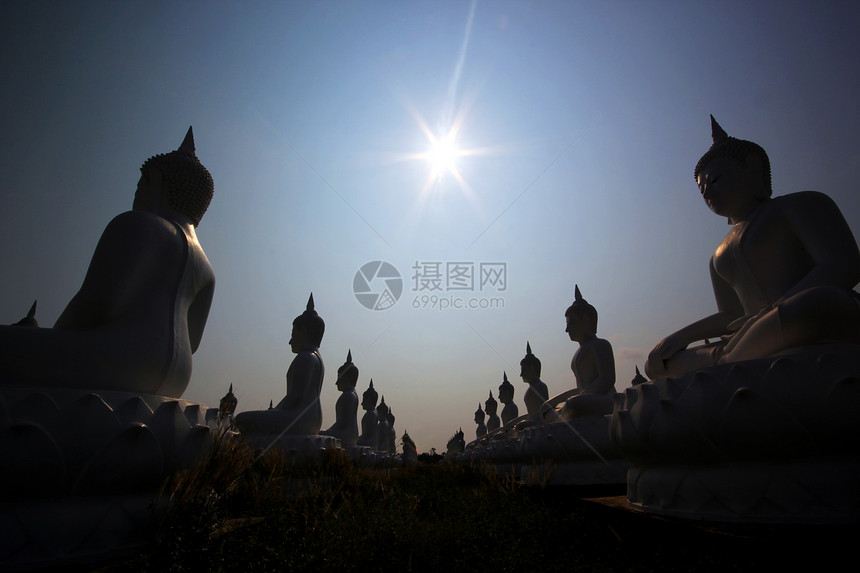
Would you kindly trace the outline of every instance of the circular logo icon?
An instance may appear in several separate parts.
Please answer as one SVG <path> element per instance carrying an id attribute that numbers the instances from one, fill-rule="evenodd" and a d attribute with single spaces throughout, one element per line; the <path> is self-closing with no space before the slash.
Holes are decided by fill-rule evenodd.
<path id="1" fill-rule="evenodd" d="M 392 264 L 384 261 L 371 261 L 361 266 L 354 276 L 353 285 L 353 291 L 357 300 L 365 307 L 371 310 L 385 310 L 392 307 L 402 295 L 403 283 L 400 273 Z"/>

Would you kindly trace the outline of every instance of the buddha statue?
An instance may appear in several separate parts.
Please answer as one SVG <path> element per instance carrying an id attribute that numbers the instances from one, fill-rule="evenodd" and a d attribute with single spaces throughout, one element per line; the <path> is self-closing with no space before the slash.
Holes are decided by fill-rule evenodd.
<path id="1" fill-rule="evenodd" d="M 378 421 L 378 417 L 376 410 L 378 394 L 373 387 L 373 380 L 371 379 L 367 390 L 363 393 L 361 406 L 365 411 L 361 421 L 361 434 L 358 440 L 358 445 L 363 446 L 376 447 L 378 443 L 377 431 Z"/>
<path id="2" fill-rule="evenodd" d="M 487 435 L 487 428 L 485 424 L 485 414 L 481 407 L 480 402 L 478 408 L 475 412 L 474 416 L 474 420 L 477 425 L 476 432 L 476 437 L 479 439 Z"/>
<path id="3" fill-rule="evenodd" d="M 116 216 L 105 229 L 99 241 L 80 289 L 51 328 L 0 326 L 0 385 L 9 386 L 109 390 L 173 397 L 181 397 L 191 377 L 192 354 L 198 349 L 208 316 L 215 283 L 213 271 L 194 232 L 214 195 L 212 177 L 196 156 L 191 127 L 177 151 L 151 157 L 143 164 L 131 210 Z"/>
<path id="4" fill-rule="evenodd" d="M 338 370 L 336 385 L 341 394 L 336 403 L 336 423 L 320 434 L 333 436 L 339 439 L 343 446 L 351 446 L 356 445 L 359 436 L 357 419 L 358 397 L 355 388 L 359 373 L 357 367 L 353 364 L 350 349 L 345 362 Z"/>
<path id="5" fill-rule="evenodd" d="M 637 366 L 635 366 L 635 374 L 631 382 L 631 387 L 636 386 L 643 383 L 648 381 L 647 378 L 642 375 Z"/>
<path id="6" fill-rule="evenodd" d="M 313 294 L 311 294 L 304 312 L 293 321 L 291 337 L 289 343 L 291 351 L 297 355 L 289 366 L 286 376 L 286 395 L 273 409 L 242 412 L 235 417 L 235 422 L 241 433 L 250 436 L 315 435 L 319 433 L 322 422 L 322 411 L 319 400 L 324 376 L 324 366 L 319 349 L 324 334 L 325 324 L 314 308 Z"/>
<path id="7" fill-rule="evenodd" d="M 577 394 L 567 399 L 561 412 L 561 418 L 566 419 L 590 416 L 602 416 L 612 412 L 615 389 L 615 368 L 613 351 L 609 342 L 596 336 L 598 316 L 596 309 L 583 298 L 577 284 L 575 287 L 575 301 L 565 312 L 566 324 L 566 331 L 572 341 L 578 342 L 580 346 L 575 353 L 571 362 L 571 369 L 576 380 Z"/>
<path id="8" fill-rule="evenodd" d="M 488 433 L 496 430 L 500 428 L 501 422 L 497 412 L 498 404 L 492 395 L 492 391 L 490 391 L 488 399 L 485 402 L 485 409 L 487 416 L 487 421 L 486 425 Z"/>
<path id="9" fill-rule="evenodd" d="M 823 193 L 807 191 L 772 198 L 770 161 L 763 148 L 752 142 L 728 136 L 711 115 L 713 144 L 695 166 L 694 176 L 706 205 L 716 214 L 727 218 L 731 228 L 711 257 L 709 267 L 718 312 L 683 327 L 660 341 L 650 353 L 644 371 L 651 378 L 674 375 L 705 367 L 771 356 L 787 349 L 823 343 L 841 342 L 860 343 L 860 308 L 854 287 L 860 280 L 860 252 L 850 229 L 835 203 Z M 712 338 L 719 340 L 691 347 L 694 342 Z"/>
<path id="10" fill-rule="evenodd" d="M 394 426 L 395 421 L 395 417 L 391 408 L 389 406 L 387 415 L 388 423 L 388 451 L 391 455 L 396 453 L 396 432 Z"/>
<path id="11" fill-rule="evenodd" d="M 403 461 L 406 463 L 414 463 L 418 461 L 418 456 L 416 444 L 414 442 L 407 432 L 404 433 L 401 439 L 401 443 L 403 454 Z"/>
<path id="12" fill-rule="evenodd" d="M 230 384 L 228 392 L 224 397 L 222 397 L 219 403 L 218 418 L 219 423 L 231 424 L 233 420 L 233 416 L 238 403 L 237 399 L 233 392 L 233 385 Z"/>
<path id="13" fill-rule="evenodd" d="M 545 403 L 548 399 L 548 388 L 546 384 L 540 380 L 541 366 L 540 360 L 533 354 L 529 343 L 527 341 L 526 354 L 520 363 L 521 367 L 521 377 L 529 386 L 524 395 L 524 400 L 528 414 L 533 421 L 540 421 L 543 413 L 543 408 Z"/>
<path id="14" fill-rule="evenodd" d="M 498 390 L 499 400 L 504 406 L 501 415 L 502 423 L 506 425 L 518 417 L 519 413 L 517 405 L 513 402 L 514 394 L 514 388 L 507 378 L 506 372 L 503 372 L 503 381 Z"/>
<path id="15" fill-rule="evenodd" d="M 446 445 L 446 458 L 452 458 L 461 453 L 465 450 L 465 440 L 463 431 L 461 427 L 448 441 Z"/>
<path id="16" fill-rule="evenodd" d="M 376 409 L 378 419 L 377 430 L 377 442 L 375 446 L 378 451 L 382 452 L 386 452 L 389 450 L 390 428 L 390 424 L 388 418 L 389 409 L 385 402 L 384 395 Z"/>

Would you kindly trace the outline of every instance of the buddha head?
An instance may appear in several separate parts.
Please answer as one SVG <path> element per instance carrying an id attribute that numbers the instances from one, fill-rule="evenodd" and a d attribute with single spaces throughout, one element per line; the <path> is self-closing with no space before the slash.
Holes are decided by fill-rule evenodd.
<path id="1" fill-rule="evenodd" d="M 322 340 L 325 328 L 325 324 L 323 320 L 314 309 L 313 296 L 311 292 L 305 311 L 293 321 L 291 338 L 289 342 L 292 352 L 297 354 L 307 348 L 318 349 Z"/>
<path id="2" fill-rule="evenodd" d="M 582 342 L 586 337 L 595 335 L 597 330 L 598 315 L 596 309 L 583 298 L 577 284 L 575 286 L 575 299 L 571 306 L 565 311 L 566 325 L 565 332 L 567 332 L 571 340 Z"/>
<path id="3" fill-rule="evenodd" d="M 135 208 L 146 208 L 147 199 L 142 196 L 141 186 L 149 185 L 163 190 L 165 200 L 170 208 L 188 217 L 196 228 L 207 210 L 213 196 L 214 184 L 211 175 L 196 156 L 192 128 L 190 127 L 179 149 L 169 153 L 156 155 L 146 160 L 140 169 L 142 174 L 135 200 Z"/>
<path id="4" fill-rule="evenodd" d="M 541 371 L 541 361 L 533 354 L 529 344 L 527 341 L 526 354 L 520 363 L 521 369 L 521 376 L 526 383 L 530 383 L 532 381 L 539 380 Z"/>
<path id="5" fill-rule="evenodd" d="M 389 411 L 388 406 L 385 404 L 384 395 L 376 409 L 377 414 L 380 421 L 387 421 L 388 411 Z"/>
<path id="6" fill-rule="evenodd" d="M 492 392 L 490 391 L 488 399 L 485 402 L 485 407 L 487 414 L 492 415 L 496 413 L 498 404 L 496 400 L 492 397 Z"/>
<path id="7" fill-rule="evenodd" d="M 373 386 L 373 382 L 371 378 L 369 388 L 363 393 L 362 398 L 362 408 L 367 411 L 375 410 L 378 398 L 378 394 L 375 390 Z"/>
<path id="8" fill-rule="evenodd" d="M 348 350 L 348 354 L 345 363 L 338 368 L 336 386 L 341 392 L 349 389 L 353 389 L 356 385 L 359 373 L 357 367 L 352 363 L 351 350 Z"/>
<path id="9" fill-rule="evenodd" d="M 478 408 L 475 412 L 474 417 L 475 423 L 478 424 L 484 424 L 485 414 L 481 407 L 481 405 L 479 402 Z"/>
<path id="10" fill-rule="evenodd" d="M 503 381 L 498 390 L 499 394 L 499 401 L 505 404 L 509 403 L 513 401 L 514 393 L 514 388 L 507 378 L 506 373 L 507 372 L 503 372 Z"/>
<path id="11" fill-rule="evenodd" d="M 717 214 L 728 217 L 730 223 L 734 222 L 733 218 L 743 214 L 755 203 L 768 199 L 772 194 L 772 182 L 770 161 L 764 149 L 756 143 L 728 136 L 711 115 L 713 145 L 701 158 L 694 169 L 695 180 L 709 208 Z M 716 186 L 721 178 L 721 184 Z"/>

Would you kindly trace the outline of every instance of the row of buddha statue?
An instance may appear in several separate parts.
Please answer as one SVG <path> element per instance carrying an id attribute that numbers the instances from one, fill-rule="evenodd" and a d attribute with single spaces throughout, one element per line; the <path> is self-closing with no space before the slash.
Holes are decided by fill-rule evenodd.
<path id="1" fill-rule="evenodd" d="M 485 402 L 490 417 L 484 437 L 516 435 L 527 451 L 555 452 L 550 442 L 574 449 L 563 435 L 572 435 L 605 462 L 607 448 L 633 462 L 627 483 L 645 508 L 679 485 L 661 468 L 703 456 L 726 463 L 748 454 L 746 435 L 789 441 L 803 434 L 806 459 L 818 449 L 855 460 L 853 450 L 845 449 L 859 432 L 847 406 L 860 408 L 860 395 L 849 381 L 860 376 L 860 295 L 853 289 L 860 279 L 860 250 L 841 212 L 829 196 L 808 190 L 772 198 L 771 162 L 761 145 L 729 136 L 711 116 L 712 145 L 695 166 L 693 176 L 707 208 L 729 221 L 730 229 L 710 259 L 709 270 L 717 311 L 664 337 L 649 354 L 643 369 L 651 380 L 616 394 L 614 357 L 609 341 L 597 337 L 597 312 L 575 287 L 575 300 L 565 313 L 567 335 L 580 345 L 570 362 L 577 387 L 551 398 L 540 376 L 540 362 L 529 346 L 520 366 L 527 414 L 518 416 L 509 382 L 498 389 L 504 407 L 500 420 L 494 398 Z M 144 161 L 131 210 L 116 216 L 103 231 L 82 284 L 51 329 L 39 327 L 34 307 L 25 319 L 0 328 L 0 388 L 3 400 L 0 427 L 6 435 L 40 426 L 17 412 L 56 412 L 96 391 L 108 411 L 118 404 L 144 403 L 150 414 L 168 400 L 178 401 L 190 381 L 193 354 L 199 347 L 213 298 L 215 277 L 195 232 L 213 196 L 213 178 L 197 157 L 191 128 L 177 150 Z M 324 371 L 319 349 L 325 327 L 310 298 L 306 311 L 293 322 L 290 348 L 296 355 L 286 374 L 286 397 L 270 409 L 236 414 L 235 424 L 246 437 L 318 436 L 324 443 L 367 444 L 390 452 L 393 416 L 384 402 L 375 405 L 375 392 L 365 392 L 360 434 L 357 428 L 356 372 L 350 353 L 338 376 L 338 416 L 335 425 L 321 433 L 322 412 L 319 400 Z M 791 385 L 777 383 L 806 368 L 813 378 Z M 701 484 L 712 477 L 707 468 L 696 466 Z M 787 448 L 768 446 L 766 460 Z M 839 470 L 852 477 L 859 473 L 842 464 Z M 41 428 L 38 440 L 52 440 Z M 802 487 L 820 488 L 806 480 Z"/>

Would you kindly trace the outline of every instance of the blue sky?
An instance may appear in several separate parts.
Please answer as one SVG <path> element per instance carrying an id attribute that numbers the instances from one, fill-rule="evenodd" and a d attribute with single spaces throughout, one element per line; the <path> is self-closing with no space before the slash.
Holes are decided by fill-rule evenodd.
<path id="1" fill-rule="evenodd" d="M 855 2 L 455 2 L 32 2 L 0 3 L 0 126 L 0 269 L 0 322 L 15 322 L 38 297 L 40 324 L 50 326 L 79 287 L 96 243 L 109 219 L 130 207 L 141 163 L 149 156 L 177 148 L 189 124 L 194 126 L 198 155 L 215 179 L 215 197 L 197 232 L 218 277 L 214 304 L 185 398 L 214 405 L 232 382 L 242 410 L 262 408 L 284 396 L 290 323 L 303 309 L 311 290 L 328 328 L 321 349 L 328 368 L 322 397 L 325 428 L 334 422 L 335 375 L 349 348 L 360 371 L 359 394 L 371 380 L 395 411 L 397 432 L 409 431 L 421 451 L 442 447 L 457 427 L 474 436 L 473 412 L 508 372 L 524 412 L 519 367 L 527 339 L 543 364 L 543 378 L 554 395 L 575 385 L 568 365 L 576 347 L 565 335 L 563 314 L 577 285 L 600 313 L 599 334 L 613 343 L 620 391 L 659 338 L 715 309 L 707 272 L 707 258 L 729 227 L 705 207 L 693 183 L 692 168 L 710 143 L 710 112 L 731 135 L 759 142 L 770 154 L 776 195 L 814 188 L 835 198 L 856 235 L 860 221 L 856 174 L 860 169 L 859 5 Z M 415 263 L 505 263 L 506 290 L 414 291 Z M 402 274 L 403 292 L 394 307 L 369 311 L 353 297 L 353 276 L 364 263 L 386 260 Z M 458 175 L 433 179 L 422 155 L 430 145 L 422 125 L 438 136 L 457 125 L 457 144 L 470 152 L 457 160 Z M 496 309 L 417 309 L 431 295 L 495 300 Z"/>

